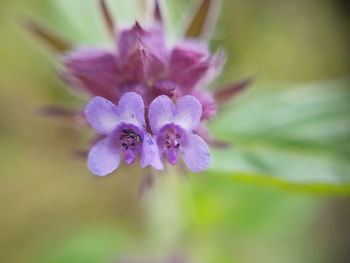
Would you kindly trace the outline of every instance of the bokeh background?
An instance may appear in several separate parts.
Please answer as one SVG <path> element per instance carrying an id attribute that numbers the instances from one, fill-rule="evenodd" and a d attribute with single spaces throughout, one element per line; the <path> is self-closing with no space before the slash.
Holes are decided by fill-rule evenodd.
<path id="1" fill-rule="evenodd" d="M 79 110 L 88 99 L 79 97 L 69 91 L 56 75 L 55 69 L 59 66 L 57 56 L 20 26 L 24 18 L 31 17 L 46 24 L 77 44 L 101 44 L 112 47 L 105 32 L 96 2 L 92 0 L 0 0 L 0 206 L 0 262 L 15 263 L 73 263 L 117 262 L 122 257 L 151 258 L 162 258 L 172 254 L 186 255 L 190 262 L 257 263 L 350 262 L 350 201 L 349 195 L 350 167 L 350 100 L 348 80 L 350 64 L 349 45 L 349 5 L 347 1 L 323 0 L 223 0 L 211 43 L 212 50 L 222 47 L 227 51 L 228 59 L 222 74 L 209 89 L 252 76 L 256 82 L 232 103 L 224 106 L 210 126 L 214 136 L 234 143 L 234 149 L 213 150 L 214 163 L 209 172 L 201 175 L 183 176 L 171 168 L 165 175 L 157 174 L 155 185 L 140 198 L 139 188 L 145 173 L 136 166 L 120 169 L 114 174 L 105 178 L 96 178 L 87 171 L 84 160 L 77 157 L 75 150 L 85 149 L 91 134 L 87 129 L 79 129 L 71 120 L 57 121 L 40 116 L 37 110 L 44 106 L 57 105 Z M 175 40 L 188 21 L 193 1 L 163 0 L 170 40 Z M 135 0 L 131 1 L 110 0 L 117 20 L 127 25 L 136 19 L 146 21 L 149 1 Z"/>

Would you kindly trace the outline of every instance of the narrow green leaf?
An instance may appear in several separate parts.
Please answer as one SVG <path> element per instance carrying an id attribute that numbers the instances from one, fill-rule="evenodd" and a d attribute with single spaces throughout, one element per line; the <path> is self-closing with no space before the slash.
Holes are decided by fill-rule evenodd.
<path id="1" fill-rule="evenodd" d="M 208 31 L 212 30 L 213 25 L 215 24 L 216 18 L 220 4 L 219 0 L 214 1 L 212 0 L 203 0 L 199 3 L 198 8 L 194 14 L 192 19 L 189 24 L 186 31 L 185 32 L 185 36 L 187 37 L 191 37 L 195 38 L 199 37 L 203 37 L 204 35 L 208 35 Z"/>
<path id="2" fill-rule="evenodd" d="M 55 51 L 60 52 L 65 52 L 71 49 L 72 49 L 72 44 L 67 40 L 58 34 L 59 33 L 54 32 L 43 25 L 33 20 L 27 19 L 23 24 L 25 28 L 29 31 L 36 37 L 46 44 Z"/>

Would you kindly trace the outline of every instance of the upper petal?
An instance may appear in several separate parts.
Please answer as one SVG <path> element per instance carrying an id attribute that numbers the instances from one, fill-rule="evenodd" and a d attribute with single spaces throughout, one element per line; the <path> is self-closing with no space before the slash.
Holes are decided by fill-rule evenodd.
<path id="1" fill-rule="evenodd" d="M 119 48 L 118 52 L 121 64 L 121 68 L 123 72 L 123 76 L 129 79 L 141 81 L 145 81 L 156 78 L 164 74 L 165 72 L 166 51 L 165 50 L 164 35 L 160 27 L 154 27 L 147 30 L 143 29 L 137 22 L 132 28 L 121 32 L 119 40 Z"/>
<path id="2" fill-rule="evenodd" d="M 183 93 L 187 93 L 194 88 L 199 81 L 205 77 L 210 67 L 210 63 L 209 54 L 207 47 L 201 42 L 195 41 L 191 41 L 175 47 L 172 51 L 170 57 L 170 78 L 178 83 L 182 89 Z"/>
<path id="3" fill-rule="evenodd" d="M 114 131 L 114 130 L 120 122 L 120 119 L 118 115 L 118 107 L 108 100 L 104 98 L 100 97 L 95 97 L 88 103 L 85 109 L 85 117 L 89 124 L 100 134 L 107 135 Z"/>
<path id="4" fill-rule="evenodd" d="M 183 159 L 185 163 L 190 170 L 194 172 L 198 172 L 206 170 L 209 166 L 211 161 L 209 148 L 205 141 L 199 136 L 195 134 L 189 134 L 188 137 L 188 143 L 184 149 L 183 152 Z"/>
<path id="5" fill-rule="evenodd" d="M 141 163 L 141 167 L 145 167 L 149 165 L 150 165 L 156 169 L 161 170 L 165 169 L 164 168 L 159 151 L 158 147 L 154 139 L 149 133 L 145 133 L 144 138 L 142 152 Z"/>
<path id="6" fill-rule="evenodd" d="M 113 143 L 111 143 L 110 138 L 103 139 L 93 146 L 89 153 L 87 162 L 89 170 L 94 174 L 100 176 L 104 176 L 114 171 L 119 166 L 120 160 L 120 154 L 117 147 L 114 147 Z"/>
<path id="7" fill-rule="evenodd" d="M 161 26 L 154 25 L 153 27 L 146 29 L 142 28 L 139 23 L 136 22 L 132 28 L 124 30 L 120 33 L 118 44 L 118 53 L 123 63 L 124 62 L 128 62 L 124 59 L 134 51 L 135 47 L 141 43 L 151 52 L 158 55 L 159 58 L 164 58 L 166 55 L 166 50 L 164 33 Z"/>
<path id="8" fill-rule="evenodd" d="M 173 103 L 169 97 L 165 95 L 161 95 L 154 99 L 151 103 L 149 107 L 149 120 L 151 128 L 153 132 L 153 133 L 157 133 L 165 124 L 173 122 L 174 118 L 175 111 L 175 107 Z"/>
<path id="9" fill-rule="evenodd" d="M 196 91 L 195 91 L 191 94 L 194 96 L 198 99 L 202 106 L 202 114 L 201 118 L 202 120 L 206 120 L 210 119 L 215 116 L 217 110 L 217 106 L 215 102 L 215 100 L 212 94 L 212 93 L 205 91 L 198 90 Z"/>
<path id="10" fill-rule="evenodd" d="M 175 112 L 175 116 L 174 123 L 180 126 L 186 130 L 191 131 L 195 130 L 198 126 L 202 115 L 202 106 L 200 102 L 194 96 L 186 95 L 188 96 L 181 97 L 178 101 L 176 105 Z"/>
<path id="11" fill-rule="evenodd" d="M 63 62 L 69 74 L 77 80 L 78 80 L 79 86 L 91 94 L 97 96 L 101 96 L 113 100 L 117 98 L 117 93 L 113 88 L 117 86 L 119 79 L 118 67 L 115 55 L 110 51 L 99 48 L 92 47 L 90 48 L 85 48 L 77 49 L 69 53 L 63 58 Z"/>
<path id="12" fill-rule="evenodd" d="M 145 126 L 144 109 L 144 103 L 142 97 L 138 94 L 134 92 L 126 92 L 120 99 L 118 105 L 120 120 L 122 122 L 132 124 L 140 128 L 144 128 Z"/>

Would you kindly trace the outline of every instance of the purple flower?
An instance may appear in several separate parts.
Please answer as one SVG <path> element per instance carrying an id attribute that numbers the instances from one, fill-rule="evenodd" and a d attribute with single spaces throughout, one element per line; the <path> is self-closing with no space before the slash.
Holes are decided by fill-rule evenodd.
<path id="1" fill-rule="evenodd" d="M 118 106 L 104 98 L 100 97 L 93 98 L 87 105 L 85 111 L 85 116 L 88 122 L 100 135 L 105 137 L 97 142 L 90 151 L 88 155 L 88 166 L 91 172 L 96 175 L 103 176 L 113 172 L 119 166 L 122 152 L 123 154 L 125 163 L 129 165 L 136 161 L 138 154 L 142 154 L 141 163 L 142 168 L 150 164 L 157 169 L 163 169 L 163 165 L 160 160 L 157 147 L 153 139 L 150 134 L 146 132 L 146 126 L 144 116 L 144 104 L 141 96 L 132 92 L 127 92 L 120 98 Z"/>
<path id="2" fill-rule="evenodd" d="M 178 153 L 182 153 L 182 158 L 189 169 L 195 172 L 206 170 L 210 163 L 210 154 L 209 149 L 205 141 L 198 135 L 193 133 L 199 125 L 202 114 L 202 107 L 199 101 L 194 97 L 188 95 L 180 98 L 175 105 L 168 96 L 163 95 L 158 97 L 150 104 L 149 111 L 149 120 L 152 131 L 155 135 L 157 144 L 161 155 L 165 154 L 168 162 L 174 165 L 177 163 Z"/>
<path id="3" fill-rule="evenodd" d="M 212 146 L 224 146 L 222 142 L 215 141 L 206 126 L 206 121 L 214 117 L 217 109 L 217 102 L 221 104 L 230 100 L 249 85 L 250 79 L 239 83 L 227 85 L 212 92 L 204 89 L 220 72 L 225 60 L 224 53 L 220 51 L 212 54 L 203 38 L 213 17 L 209 11 L 214 10 L 219 1 L 202 1 L 181 41 L 171 46 L 167 45 L 165 30 L 159 1 L 154 1 L 154 20 L 150 27 L 142 27 L 137 21 L 133 26 L 123 29 L 118 29 L 105 1 L 101 0 L 99 2 L 108 31 L 116 46 L 110 50 L 100 47 L 88 47 L 76 48 L 69 42 L 37 23 L 28 23 L 29 29 L 57 51 L 61 52 L 64 69 L 59 74 L 69 85 L 84 91 L 94 98 L 87 105 L 85 111 L 85 119 L 99 134 L 99 141 L 93 146 L 88 155 L 88 166 L 92 173 L 102 176 L 111 173 L 119 166 L 121 157 L 128 166 L 135 162 L 139 155 L 142 168 L 149 165 L 157 169 L 163 169 L 162 159 L 164 155 L 170 164 L 177 164 L 179 152 L 188 168 L 193 171 L 202 171 L 208 168 L 210 161 L 210 153 L 206 141 Z M 80 120 L 80 124 L 84 124 L 81 111 L 70 114 L 63 110 L 52 109 L 44 113 L 53 116 L 71 116 Z"/>
<path id="4" fill-rule="evenodd" d="M 160 95 L 166 95 L 172 98 L 177 98 L 186 95 L 200 94 L 199 86 L 215 76 L 224 61 L 222 52 L 212 56 L 204 42 L 197 40 L 187 40 L 172 47 L 167 47 L 162 26 L 156 23 L 148 29 L 143 29 L 137 21 L 131 28 L 119 31 L 116 50 L 107 50 L 97 47 L 81 48 L 68 52 L 63 60 L 66 69 L 65 78 L 70 84 L 86 91 L 94 96 L 101 96 L 115 102 L 126 92 L 136 92 L 143 97 L 147 108 L 153 99 Z M 202 117 L 209 118 L 213 115 L 207 114 Z"/>

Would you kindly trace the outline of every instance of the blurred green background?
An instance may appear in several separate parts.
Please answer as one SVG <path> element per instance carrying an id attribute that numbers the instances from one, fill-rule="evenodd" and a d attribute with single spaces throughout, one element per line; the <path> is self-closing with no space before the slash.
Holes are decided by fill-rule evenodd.
<path id="1" fill-rule="evenodd" d="M 222 74 L 209 89 L 250 76 L 255 77 L 255 84 L 235 101 L 224 107 L 210 126 L 215 137 L 235 143 L 233 149 L 213 151 L 214 164 L 208 173 L 183 177 L 171 169 L 167 175 L 156 175 L 156 185 L 139 199 L 139 186 L 145 173 L 136 166 L 121 169 L 111 176 L 100 178 L 90 175 L 83 160 L 75 157 L 74 151 L 84 148 L 91 134 L 72 125 L 62 125 L 39 116 L 37 112 L 41 106 L 57 105 L 80 109 L 86 101 L 69 92 L 56 75 L 57 57 L 26 32 L 20 25 L 22 19 L 29 16 L 50 26 L 77 44 L 102 44 L 110 47 L 95 0 L 0 0 L 0 159 L 1 167 L 0 202 L 2 210 L 0 216 L 0 262 L 15 263 L 46 263 L 115 262 L 124 256 L 152 258 L 174 253 L 186 254 L 191 262 L 206 263 L 239 263 L 350 262 L 350 198 L 348 198 L 350 177 L 350 98 L 348 80 L 350 64 L 349 45 L 349 14 L 347 1 L 315 0 L 224 0 L 211 43 L 213 50 L 223 46 L 229 58 Z M 163 0 L 171 39 L 176 39 L 188 19 L 192 1 Z M 110 3 L 119 21 L 130 23 L 135 19 L 146 21 L 147 13 L 144 8 L 150 1 L 135 0 L 131 1 L 111 0 Z"/>

